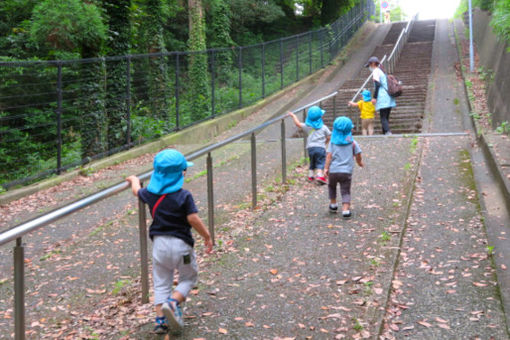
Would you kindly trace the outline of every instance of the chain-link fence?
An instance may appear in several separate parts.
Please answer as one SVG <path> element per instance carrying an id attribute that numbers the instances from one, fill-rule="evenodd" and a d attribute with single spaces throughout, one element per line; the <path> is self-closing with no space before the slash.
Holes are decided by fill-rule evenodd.
<path id="1" fill-rule="evenodd" d="M 46 61 L 0 61 L 0 186 L 7 189 L 72 168 L 132 147 L 205 120 L 249 105 L 307 76 L 328 64 L 374 11 L 373 0 L 361 0 L 358 4 L 331 25 L 317 30 L 254 45 L 193 52 L 172 52 L 76 60 Z M 191 71 L 191 65 L 201 61 L 206 65 L 198 85 Z"/>

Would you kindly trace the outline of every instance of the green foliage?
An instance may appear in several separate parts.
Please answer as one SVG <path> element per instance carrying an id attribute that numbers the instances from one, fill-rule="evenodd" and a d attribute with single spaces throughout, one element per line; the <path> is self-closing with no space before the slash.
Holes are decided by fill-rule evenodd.
<path id="1" fill-rule="evenodd" d="M 510 133 L 510 123 L 507 121 L 503 121 L 495 130 L 496 132 L 500 134 L 505 134 L 509 135 Z"/>
<path id="2" fill-rule="evenodd" d="M 96 50 L 100 50 L 100 47 L 106 37 L 106 28 L 102 21 L 101 12 L 98 7 L 93 4 L 83 2 L 80 0 L 44 0 L 34 8 L 31 21 L 30 32 L 31 37 L 38 46 L 67 51 L 78 51 L 85 46 L 89 47 L 94 46 Z"/>
<path id="3" fill-rule="evenodd" d="M 510 43 L 510 1 L 506 0 L 497 0 L 494 8 L 493 17 L 491 22 L 491 26 L 492 26 L 495 33 L 502 39 Z M 507 50 L 510 52 L 510 45 Z"/>

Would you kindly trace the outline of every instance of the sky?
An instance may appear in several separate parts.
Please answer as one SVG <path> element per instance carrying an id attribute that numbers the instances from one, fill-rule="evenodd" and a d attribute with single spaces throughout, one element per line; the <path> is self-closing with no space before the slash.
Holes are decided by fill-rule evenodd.
<path id="1" fill-rule="evenodd" d="M 449 18 L 453 17 L 453 15 L 461 0 L 388 0 L 391 1 L 399 1 L 402 9 L 406 14 L 411 15 L 416 12 L 420 12 L 419 18 L 422 19 Z"/>

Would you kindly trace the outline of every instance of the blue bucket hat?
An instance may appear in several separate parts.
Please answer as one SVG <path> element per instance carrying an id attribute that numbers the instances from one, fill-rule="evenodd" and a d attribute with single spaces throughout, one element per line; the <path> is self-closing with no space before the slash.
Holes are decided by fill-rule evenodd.
<path id="1" fill-rule="evenodd" d="M 193 163 L 187 162 L 184 156 L 179 151 L 172 149 L 167 149 L 160 152 L 155 156 L 153 164 L 154 168 L 154 171 L 151 177 L 147 190 L 153 194 L 160 195 L 176 192 L 182 188 L 184 181 L 183 171 L 187 169 L 188 167 L 193 166 Z"/>
<path id="2" fill-rule="evenodd" d="M 367 102 L 371 101 L 372 97 L 371 99 L 371 93 L 370 91 L 365 89 L 365 91 L 364 89 L 362 93 L 363 99 L 363 101 Z"/>
<path id="3" fill-rule="evenodd" d="M 343 116 L 336 118 L 333 125 L 333 129 L 332 133 L 331 142 L 336 145 L 347 145 L 353 142 L 352 136 L 352 132 L 353 124 L 350 118 Z"/>
<path id="4" fill-rule="evenodd" d="M 323 110 L 318 106 L 312 106 L 308 109 L 307 116 L 305 122 L 306 125 L 313 128 L 314 129 L 320 129 L 324 124 L 322 120 L 322 116 L 324 115 L 325 111 Z"/>

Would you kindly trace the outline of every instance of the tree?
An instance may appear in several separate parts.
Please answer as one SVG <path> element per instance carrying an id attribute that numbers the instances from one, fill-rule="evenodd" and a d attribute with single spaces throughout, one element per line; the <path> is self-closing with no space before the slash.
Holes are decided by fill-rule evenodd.
<path id="1" fill-rule="evenodd" d="M 209 110 L 208 99 L 208 84 L 207 61 L 207 54 L 203 53 L 194 53 L 189 56 L 189 71 L 190 89 L 191 111 L 191 117 L 192 121 L 196 121 L 206 117 Z M 188 0 L 189 34 L 188 47 L 190 51 L 202 51 L 206 50 L 206 33 L 202 0 Z"/>
<path id="2" fill-rule="evenodd" d="M 158 120 L 169 120 L 168 112 L 169 108 L 167 85 L 168 79 L 166 57 L 162 55 L 153 55 L 148 57 L 147 84 L 148 82 L 148 99 L 152 117 Z M 141 23 L 142 29 L 143 42 L 145 53 L 156 54 L 160 53 L 162 54 L 166 52 L 163 36 L 163 30 L 164 12 L 161 0 L 146 0 L 145 5 L 145 18 Z"/>
<path id="3" fill-rule="evenodd" d="M 77 0 L 45 0 L 34 8 L 30 31 L 32 39 L 38 45 L 69 52 L 79 51 L 83 58 L 98 58 L 106 35 L 106 28 L 101 19 L 101 12 L 97 6 Z M 76 103 L 83 111 L 80 118 L 81 122 L 80 128 L 82 152 L 82 159 L 93 156 L 104 151 L 104 87 L 102 83 L 104 70 L 103 63 L 98 61 L 80 62 L 80 77 L 83 81 L 80 90 L 80 103 Z"/>
<path id="4" fill-rule="evenodd" d="M 320 6 L 321 19 L 321 23 L 324 27 L 324 25 L 330 24 L 338 18 L 342 14 L 354 6 L 358 1 L 352 0 L 322 0 Z"/>
<path id="5" fill-rule="evenodd" d="M 107 62 L 106 67 L 107 76 L 106 97 L 105 105 L 107 118 L 107 141 L 109 150 L 122 145 L 126 142 L 124 130 L 125 131 L 127 127 L 127 110 L 125 98 L 127 82 L 127 61 L 123 59 L 121 60 L 111 60 Z M 109 38 L 107 42 L 108 54 L 118 56 L 129 54 L 130 50 L 131 29 L 130 18 L 130 12 L 131 0 L 103 0 L 103 7 L 105 8 L 108 19 L 109 33 Z"/>

